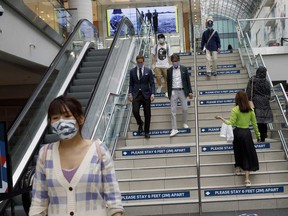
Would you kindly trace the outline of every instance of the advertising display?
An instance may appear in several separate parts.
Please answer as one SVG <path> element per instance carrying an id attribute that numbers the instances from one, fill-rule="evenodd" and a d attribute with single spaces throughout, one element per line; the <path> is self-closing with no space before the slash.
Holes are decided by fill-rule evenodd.
<path id="1" fill-rule="evenodd" d="M 143 13 L 143 19 L 153 27 L 154 23 L 153 22 L 153 16 L 157 13 L 157 33 L 171 33 L 178 32 L 177 6 L 161 6 L 159 7 L 153 7 L 137 8 L 142 15 Z M 140 28 L 137 27 L 137 21 L 136 8 L 127 8 L 119 9 L 121 8 L 115 9 L 107 9 L 107 27 L 108 33 L 107 31 L 108 36 L 114 36 L 117 30 L 118 25 L 119 25 L 121 20 L 124 15 L 129 18 L 129 19 L 133 24 L 136 35 L 138 32 L 136 31 Z"/>

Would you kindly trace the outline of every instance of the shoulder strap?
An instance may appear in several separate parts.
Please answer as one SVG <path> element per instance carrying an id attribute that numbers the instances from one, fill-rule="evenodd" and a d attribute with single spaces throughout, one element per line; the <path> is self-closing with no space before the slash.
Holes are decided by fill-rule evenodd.
<path id="1" fill-rule="evenodd" d="M 49 145 L 50 144 L 47 144 L 43 146 L 43 152 L 40 156 L 42 157 L 40 158 L 43 163 L 43 165 L 44 167 L 45 163 L 47 157 L 47 153 Z"/>
<path id="2" fill-rule="evenodd" d="M 216 31 L 214 29 L 212 33 L 208 39 L 208 40 L 206 44 L 208 44 L 212 37 L 215 33 Z"/>

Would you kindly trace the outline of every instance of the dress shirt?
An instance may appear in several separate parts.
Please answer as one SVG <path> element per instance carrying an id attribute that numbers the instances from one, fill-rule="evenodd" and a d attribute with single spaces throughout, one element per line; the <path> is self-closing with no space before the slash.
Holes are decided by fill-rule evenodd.
<path id="1" fill-rule="evenodd" d="M 173 74 L 172 85 L 172 89 L 175 88 L 183 88 L 181 75 L 180 66 L 179 66 L 176 68 L 173 67 L 173 71 L 172 76 Z"/>

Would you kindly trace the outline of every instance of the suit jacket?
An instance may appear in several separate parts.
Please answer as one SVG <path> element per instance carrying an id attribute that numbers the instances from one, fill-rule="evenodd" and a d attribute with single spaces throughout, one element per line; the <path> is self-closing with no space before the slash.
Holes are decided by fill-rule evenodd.
<path id="1" fill-rule="evenodd" d="M 139 81 L 137 74 L 137 67 L 136 67 L 130 70 L 130 72 L 129 93 L 131 93 L 134 99 L 135 98 L 136 98 L 138 94 L 140 89 L 145 99 L 149 99 L 152 94 L 155 94 L 155 86 L 153 74 L 151 69 L 144 67 L 144 71 L 141 79 Z"/>
<path id="2" fill-rule="evenodd" d="M 189 94 L 189 93 L 193 93 L 192 91 L 191 82 L 190 84 L 190 79 L 188 71 L 186 67 L 182 65 L 180 65 L 180 69 L 182 81 L 182 83 L 184 91 L 184 94 L 187 98 Z M 173 67 L 170 67 L 167 71 L 167 84 L 168 96 L 170 100 L 172 92 L 173 74 Z"/>

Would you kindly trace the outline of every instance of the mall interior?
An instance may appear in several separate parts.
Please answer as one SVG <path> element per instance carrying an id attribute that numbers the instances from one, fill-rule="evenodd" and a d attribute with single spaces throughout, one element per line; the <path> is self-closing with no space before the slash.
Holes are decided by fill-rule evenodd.
<path id="1" fill-rule="evenodd" d="M 245 216 L 286 216 L 288 211 L 288 120 L 287 116 L 288 100 L 287 96 L 288 64 L 288 0 L 61 0 L 0 0 L 0 154 L 1 158 L 0 187 L 0 215 L 27 216 L 31 201 L 31 190 L 39 149 L 46 143 L 57 142 L 59 138 L 52 134 L 47 121 L 47 110 L 51 100 L 60 95 L 68 95 L 79 99 L 85 113 L 85 120 L 82 132 L 84 138 L 103 140 L 112 154 L 126 216 L 166 215 L 171 216 Z M 182 128 L 182 107 L 177 107 L 177 126 L 180 133 L 170 138 L 171 124 L 170 100 L 164 96 L 166 91 L 155 93 L 155 99 L 151 104 L 150 139 L 145 138 L 137 131 L 138 125 L 132 113 L 132 106 L 128 99 L 129 85 L 129 71 L 136 66 L 136 55 L 144 55 L 146 67 L 152 68 L 152 53 L 159 33 L 163 33 L 172 53 L 179 53 L 181 64 L 188 68 L 194 98 L 188 100 L 188 128 Z M 235 94 L 241 90 L 245 90 L 249 79 L 254 76 L 259 65 L 268 69 L 266 79 L 271 85 L 270 104 L 274 120 L 268 124 L 268 136 L 265 142 L 258 142 L 252 127 L 251 129 L 260 166 L 259 171 L 251 172 L 251 187 L 245 187 L 242 172 L 239 176 L 234 173 L 233 144 L 219 135 L 222 123 L 214 117 L 220 115 L 228 119 L 235 104 Z M 207 77 L 206 58 L 201 47 L 202 34 L 206 29 L 206 21 L 209 16 L 213 18 L 213 27 L 219 34 L 221 45 L 217 61 L 217 76 Z M 157 27 L 153 18 L 149 21 L 149 12 L 152 17 L 157 13 Z"/>

